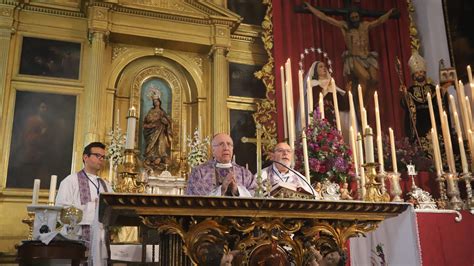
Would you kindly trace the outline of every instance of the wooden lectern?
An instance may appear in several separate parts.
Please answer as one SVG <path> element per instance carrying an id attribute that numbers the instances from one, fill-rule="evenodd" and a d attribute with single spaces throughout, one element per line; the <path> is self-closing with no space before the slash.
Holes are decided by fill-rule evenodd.
<path id="1" fill-rule="evenodd" d="M 160 261 L 158 265 L 188 265 L 192 263 L 200 265 L 218 265 L 222 258 L 231 258 L 233 265 L 268 265 L 285 265 L 290 262 L 296 265 L 305 265 L 312 259 L 319 260 L 329 253 L 338 252 L 343 256 L 346 241 L 351 237 L 360 236 L 375 229 L 380 222 L 387 218 L 396 216 L 407 209 L 408 203 L 381 203 L 354 201 L 324 201 L 296 199 L 248 198 L 146 195 L 142 194 L 118 194 L 106 193 L 100 195 L 99 219 L 106 226 L 139 226 L 143 229 L 152 230 L 163 236 L 174 236 L 174 246 L 166 243 L 173 243 L 169 239 L 159 245 L 166 245 L 167 258 L 187 255 L 188 261 Z M 164 252 L 160 246 L 160 252 Z"/>

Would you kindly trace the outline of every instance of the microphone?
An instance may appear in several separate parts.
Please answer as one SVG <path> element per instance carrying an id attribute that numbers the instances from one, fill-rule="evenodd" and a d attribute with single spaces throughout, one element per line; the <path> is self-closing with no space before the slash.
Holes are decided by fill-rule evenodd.
<path id="1" fill-rule="evenodd" d="M 290 171 L 295 174 L 302 180 L 308 185 L 311 190 L 312 194 L 313 194 L 314 198 L 316 198 L 316 194 L 313 188 L 303 175 L 298 172 L 295 170 L 278 161 L 270 160 L 270 162 L 278 164 L 284 167 Z"/>

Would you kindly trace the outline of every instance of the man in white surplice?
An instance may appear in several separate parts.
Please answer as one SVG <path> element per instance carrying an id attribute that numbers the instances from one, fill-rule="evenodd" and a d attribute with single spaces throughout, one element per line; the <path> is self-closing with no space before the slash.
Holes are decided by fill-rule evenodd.
<path id="1" fill-rule="evenodd" d="M 61 182 L 56 199 L 56 205 L 61 206 L 73 206 L 83 211 L 83 217 L 80 223 L 81 227 L 77 234 L 84 240 L 89 251 L 89 265 L 106 265 L 107 251 L 105 246 L 103 225 L 98 222 L 98 200 L 100 192 L 111 192 L 112 188 L 109 183 L 99 177 L 98 173 L 103 167 L 105 160 L 105 144 L 98 142 L 92 142 L 84 148 L 83 157 L 84 168 L 78 172 L 68 176 Z"/>
<path id="2" fill-rule="evenodd" d="M 293 156 L 293 152 L 291 148 L 288 144 L 284 142 L 280 142 L 275 146 L 272 154 L 271 155 L 272 160 L 280 163 L 273 163 L 269 166 L 263 169 L 261 174 L 262 178 L 262 181 L 269 180 L 272 187 L 277 184 L 284 182 L 289 183 L 308 192 L 312 194 L 312 190 L 308 184 L 302 180 L 302 177 L 300 177 L 296 174 L 288 170 L 291 165 L 292 160 Z M 288 167 L 284 167 L 284 165 Z"/>

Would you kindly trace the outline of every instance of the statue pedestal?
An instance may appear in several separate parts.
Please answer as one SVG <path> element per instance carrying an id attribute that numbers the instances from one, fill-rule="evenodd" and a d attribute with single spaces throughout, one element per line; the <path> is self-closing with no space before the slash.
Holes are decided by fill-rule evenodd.
<path id="1" fill-rule="evenodd" d="M 170 195 L 183 195 L 185 191 L 186 181 L 184 177 L 172 176 L 170 172 L 164 170 L 160 175 L 156 177 L 152 176 L 148 177 L 147 188 L 146 190 L 147 194 Z"/>

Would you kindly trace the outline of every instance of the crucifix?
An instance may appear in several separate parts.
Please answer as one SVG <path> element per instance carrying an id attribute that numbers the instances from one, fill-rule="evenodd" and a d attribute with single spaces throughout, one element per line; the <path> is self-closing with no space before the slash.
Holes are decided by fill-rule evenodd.
<path id="1" fill-rule="evenodd" d="M 396 9 L 392 9 L 386 12 L 382 11 L 372 11 L 360 9 L 354 6 L 351 0 L 344 0 L 344 8 L 338 9 L 315 7 L 307 2 L 302 6 L 297 6 L 294 12 L 301 13 L 311 13 L 319 19 L 340 29 L 347 49 L 342 55 L 344 62 L 344 76 L 348 77 L 355 87 L 358 83 L 362 88 L 364 102 L 369 102 L 373 94 L 378 83 L 378 55 L 375 51 L 370 51 L 369 42 L 369 30 L 384 23 L 390 18 L 398 18 L 399 14 Z M 369 21 L 360 20 L 365 17 L 374 17 L 377 19 Z M 333 18 L 332 15 L 345 16 L 343 20 Z"/>
<path id="2" fill-rule="evenodd" d="M 262 197 L 263 195 L 263 189 L 261 176 L 262 162 L 262 144 L 271 144 L 275 141 L 271 140 L 262 140 L 262 127 L 258 122 L 256 125 L 256 138 L 241 137 L 241 142 L 244 143 L 252 143 L 256 144 L 257 150 L 256 152 L 257 156 L 257 162 L 256 166 L 257 170 L 257 188 L 255 192 L 255 196 L 258 197 Z"/>

